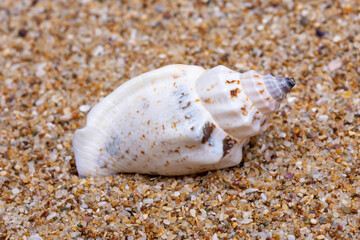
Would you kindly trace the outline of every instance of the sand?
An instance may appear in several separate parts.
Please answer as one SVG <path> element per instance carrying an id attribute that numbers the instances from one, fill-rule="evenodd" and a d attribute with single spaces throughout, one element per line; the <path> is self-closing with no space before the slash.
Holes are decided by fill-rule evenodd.
<path id="1" fill-rule="evenodd" d="M 360 169 L 359 165 L 360 123 L 360 2 L 356 0 L 332 1 L 185 1 L 99 1 L 1 0 L 0 6 L 0 239 L 222 239 L 360 239 Z M 209 68 L 221 64 L 240 72 L 252 69 L 262 74 L 280 75 L 295 78 L 297 84 L 271 120 L 267 131 L 252 138 L 244 150 L 243 163 L 236 167 L 195 175 L 179 177 L 146 176 L 137 174 L 123 174 L 95 179 L 89 178 L 80 179 L 77 174 L 71 142 L 75 130 L 85 125 L 86 115 L 90 108 L 122 83 L 139 74 L 171 63 L 194 64 Z"/>

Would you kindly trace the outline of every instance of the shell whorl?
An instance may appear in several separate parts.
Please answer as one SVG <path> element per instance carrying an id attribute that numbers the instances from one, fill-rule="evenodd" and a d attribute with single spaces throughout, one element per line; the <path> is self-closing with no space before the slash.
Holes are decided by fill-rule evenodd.
<path id="1" fill-rule="evenodd" d="M 197 79 L 197 91 L 202 103 L 222 129 L 229 134 L 234 137 L 241 139 L 253 136 L 265 130 L 267 126 L 267 121 L 272 113 L 278 110 L 280 105 L 280 101 L 286 97 L 286 93 L 290 91 L 295 84 L 293 78 L 276 78 L 270 75 L 263 76 L 255 71 L 251 70 L 241 74 L 225 67 L 221 65 L 208 70 Z"/>
<path id="2" fill-rule="evenodd" d="M 270 75 L 266 75 L 264 78 L 265 85 L 271 96 L 276 100 L 280 102 L 281 101 L 285 98 L 287 93 L 291 91 L 291 89 L 295 86 L 295 82 L 293 78 L 273 77 L 275 76 Z"/>

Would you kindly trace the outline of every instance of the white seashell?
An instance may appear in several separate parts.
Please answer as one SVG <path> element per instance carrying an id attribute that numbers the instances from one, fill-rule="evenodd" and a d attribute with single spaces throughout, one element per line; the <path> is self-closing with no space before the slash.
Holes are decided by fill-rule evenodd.
<path id="1" fill-rule="evenodd" d="M 242 74 L 222 66 L 206 70 L 199 66 L 177 65 L 171 65 L 140 75 L 122 85 L 92 108 L 88 115 L 86 127 L 76 131 L 73 140 L 73 145 L 77 168 L 80 176 L 104 176 L 121 172 L 168 175 L 179 175 L 195 173 L 234 166 L 240 163 L 242 158 L 242 147 L 250 137 L 265 131 L 271 113 L 278 110 L 280 102 L 295 84 L 292 78 L 274 77 L 270 75 L 262 76 L 254 71 L 250 71 Z"/>

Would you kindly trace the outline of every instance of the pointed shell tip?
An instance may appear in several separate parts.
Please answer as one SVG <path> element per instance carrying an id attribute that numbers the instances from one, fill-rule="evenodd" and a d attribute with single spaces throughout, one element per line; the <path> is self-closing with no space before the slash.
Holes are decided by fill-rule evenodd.
<path id="1" fill-rule="evenodd" d="M 277 77 L 278 85 L 283 93 L 286 94 L 291 91 L 291 89 L 295 86 L 295 82 L 293 78 L 289 78 L 287 77 L 285 78 L 281 77 Z"/>
<path id="2" fill-rule="evenodd" d="M 287 83 L 289 87 L 290 85 L 290 90 L 294 87 L 296 83 L 295 82 L 294 78 L 285 78 L 285 79 Z"/>

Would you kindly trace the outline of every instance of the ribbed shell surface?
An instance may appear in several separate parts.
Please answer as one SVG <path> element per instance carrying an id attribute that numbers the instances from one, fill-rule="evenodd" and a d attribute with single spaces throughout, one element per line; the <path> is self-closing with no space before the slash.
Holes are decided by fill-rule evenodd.
<path id="1" fill-rule="evenodd" d="M 189 174 L 233 166 L 239 163 L 242 157 L 242 146 L 247 139 L 236 138 L 222 129 L 204 106 L 196 90 L 196 81 L 205 71 L 202 67 L 182 65 L 170 65 L 141 75 L 123 84 L 112 93 L 95 105 L 88 115 L 86 127 L 76 131 L 73 140 L 73 144 L 77 167 L 80 176 L 104 176 L 120 172 L 171 175 Z"/>
<path id="2" fill-rule="evenodd" d="M 248 75 L 242 76 L 244 75 L 221 65 L 208 70 L 200 76 L 196 83 L 199 96 L 205 107 L 210 112 L 212 116 L 224 131 L 233 136 L 240 139 L 251 137 L 264 131 L 267 127 L 267 121 L 269 116 L 261 111 L 258 106 L 262 107 L 262 105 L 256 102 L 254 103 L 252 100 L 258 101 L 259 97 L 259 91 L 249 89 L 245 89 L 244 84 L 246 82 Z"/>

